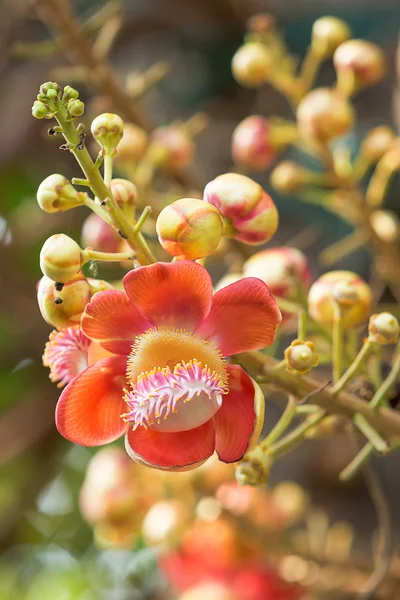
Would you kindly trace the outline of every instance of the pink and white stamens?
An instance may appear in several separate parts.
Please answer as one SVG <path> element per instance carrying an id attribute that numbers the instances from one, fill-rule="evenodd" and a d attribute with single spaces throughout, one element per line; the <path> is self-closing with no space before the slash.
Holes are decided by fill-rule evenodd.
<path id="1" fill-rule="evenodd" d="M 52 382 L 58 382 L 58 387 L 63 387 L 88 367 L 88 354 L 91 341 L 83 334 L 78 326 L 73 326 L 60 331 L 53 331 L 50 335 L 49 340 L 46 344 L 43 356 L 43 365 L 50 368 L 50 378 Z"/>
<path id="2" fill-rule="evenodd" d="M 141 374 L 130 391 L 125 390 L 125 400 L 131 410 L 121 417 L 136 430 L 139 426 L 148 427 L 165 432 L 173 432 L 189 430 L 198 427 L 212 418 L 222 405 L 223 395 L 227 393 L 227 387 L 218 374 L 212 371 L 194 358 L 188 363 L 180 362 L 173 369 L 169 367 L 157 368 Z"/>

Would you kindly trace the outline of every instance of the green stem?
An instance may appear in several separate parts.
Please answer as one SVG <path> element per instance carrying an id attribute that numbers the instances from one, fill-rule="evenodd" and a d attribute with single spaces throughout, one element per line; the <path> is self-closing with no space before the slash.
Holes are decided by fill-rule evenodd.
<path id="1" fill-rule="evenodd" d="M 357 373 L 361 368 L 363 363 L 368 356 L 374 349 L 376 347 L 374 343 L 367 337 L 360 351 L 354 361 L 339 380 L 336 380 L 336 384 L 332 387 L 331 392 L 334 395 L 341 391 L 345 386 Z"/>
<path id="2" fill-rule="evenodd" d="M 342 372 L 343 348 L 343 325 L 342 312 L 340 307 L 338 303 L 334 302 L 334 315 L 332 347 L 332 374 L 334 382 L 339 382 Z"/>
<path id="3" fill-rule="evenodd" d="M 294 396 L 290 394 L 289 396 L 288 403 L 281 417 L 278 422 L 275 426 L 262 442 L 260 445 L 263 450 L 267 450 L 284 432 L 288 427 L 292 421 L 296 414 L 297 404 L 296 400 Z"/>
<path id="4" fill-rule="evenodd" d="M 83 265 L 92 260 L 106 262 L 116 262 L 128 260 L 133 260 L 134 256 L 133 252 L 110 253 L 106 252 L 95 251 L 90 248 L 86 248 L 86 249 L 82 251 L 83 259 Z"/>
<path id="5" fill-rule="evenodd" d="M 339 475 L 339 479 L 342 481 L 347 481 L 354 477 L 359 470 L 372 455 L 375 449 L 374 445 L 369 441 L 357 454 L 353 459 L 342 471 Z"/>
<path id="6" fill-rule="evenodd" d="M 370 406 L 373 408 L 377 408 L 381 406 L 386 400 L 392 386 L 398 381 L 400 374 L 400 351 L 394 360 L 392 369 L 389 374 L 385 380 L 377 390 L 370 402 Z"/>
<path id="7" fill-rule="evenodd" d="M 111 226 L 114 227 L 114 224 L 112 220 L 106 210 L 102 207 L 95 201 L 94 201 L 88 197 L 86 197 L 83 202 L 84 205 L 94 212 L 101 218 Z"/>
<path id="8" fill-rule="evenodd" d="M 385 440 L 381 436 L 368 422 L 362 415 L 356 414 L 353 420 L 354 423 L 363 434 L 369 441 L 377 451 L 377 452 L 385 454 L 389 451 L 389 447 Z"/>
<path id="9" fill-rule="evenodd" d="M 146 206 L 141 214 L 134 227 L 134 231 L 139 233 L 147 219 L 150 215 L 152 211 L 152 210 L 151 206 Z"/>
<path id="10" fill-rule="evenodd" d="M 308 418 L 299 426 L 290 433 L 268 449 L 268 454 L 271 458 L 275 458 L 284 454 L 294 448 L 299 442 L 303 440 L 307 431 L 319 423 L 323 419 L 326 414 L 324 410 L 321 409 L 313 415 Z"/>
<path id="11" fill-rule="evenodd" d="M 298 339 L 304 341 L 306 340 L 306 332 L 307 318 L 307 314 L 305 310 L 304 309 L 300 309 L 298 313 Z"/>
<path id="12" fill-rule="evenodd" d="M 90 184 L 91 189 L 95 196 L 102 202 L 107 200 L 109 212 L 111 216 L 114 227 L 121 232 L 129 244 L 136 253 L 136 258 L 140 264 L 145 265 L 154 263 L 155 259 L 142 236 L 134 231 L 124 216 L 117 203 L 110 196 L 110 192 L 103 180 L 99 171 L 95 166 L 85 145 L 79 150 L 81 141 L 73 122 L 67 119 L 64 108 L 59 105 L 56 118 L 63 131 L 63 135 L 70 146 L 70 151 L 72 152 Z M 109 207 L 110 205 L 114 206 L 110 211 Z"/>
<path id="13" fill-rule="evenodd" d="M 301 69 L 300 79 L 304 87 L 304 91 L 305 93 L 311 89 L 318 73 L 322 60 L 322 56 L 316 53 L 314 48 L 310 46 L 307 51 Z"/>
<path id="14" fill-rule="evenodd" d="M 105 154 L 104 159 L 104 182 L 108 189 L 110 190 L 111 183 L 112 179 L 113 167 L 113 158 L 110 154 Z"/>

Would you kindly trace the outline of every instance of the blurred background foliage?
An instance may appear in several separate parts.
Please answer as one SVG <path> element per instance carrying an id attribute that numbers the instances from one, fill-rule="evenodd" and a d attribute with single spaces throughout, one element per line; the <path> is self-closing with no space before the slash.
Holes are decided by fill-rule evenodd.
<path id="1" fill-rule="evenodd" d="M 77 447 L 73 448 L 54 431 L 54 408 L 58 394 L 40 360 L 49 329 L 40 316 L 36 302 L 35 287 L 40 276 L 38 257 L 41 245 L 50 234 L 63 231 L 77 238 L 87 209 L 45 216 L 34 201 L 38 184 L 51 172 L 60 172 L 70 177 L 78 174 L 72 157 L 58 150 L 58 141 L 47 137 L 44 123 L 31 118 L 31 104 L 42 81 L 56 77 L 57 70 L 69 63 L 61 56 L 15 58 L 12 48 L 17 41 L 38 41 L 48 38 L 46 27 L 35 16 L 35 0 L 3 0 L 0 30 L 0 116 L 2 140 L 0 147 L 0 496 L 0 542 L 3 558 L 0 564 L 0 599 L 75 600 L 163 597 L 167 584 L 156 568 L 156 551 L 147 548 L 140 534 L 132 550 L 95 550 L 93 533 L 80 514 L 77 499 L 92 451 Z M 262 10 L 275 14 L 292 53 L 304 54 L 314 19 L 328 13 L 348 20 L 356 37 L 367 38 L 383 47 L 390 61 L 389 75 L 382 82 L 358 96 L 355 105 L 360 120 L 350 142 L 355 151 L 364 132 L 373 125 L 399 123 L 400 104 L 395 95 L 396 81 L 395 56 L 400 18 L 400 6 L 397 0 L 366 1 L 258 0 L 125 0 L 124 24 L 111 53 L 112 64 L 121 80 L 129 71 L 146 69 L 156 60 L 168 61 L 171 72 L 146 97 L 144 104 L 146 111 L 158 125 L 205 110 L 212 125 L 199 135 L 197 158 L 192 172 L 201 185 L 231 167 L 230 138 L 236 123 L 252 113 L 290 116 L 289 106 L 268 85 L 257 93 L 239 88 L 231 76 L 230 63 L 233 52 L 241 43 L 247 17 Z M 314 503 L 335 518 L 351 521 L 357 530 L 356 543 L 360 549 L 370 536 L 376 522 L 361 481 L 337 487 L 336 476 L 350 455 L 347 444 L 331 440 L 314 442 L 277 466 L 272 475 L 273 484 L 282 479 L 296 479 L 309 489 Z M 314 226 L 311 242 L 305 249 L 318 274 L 315 257 L 320 249 L 349 231 L 338 218 L 315 206 L 305 206 L 292 198 L 273 195 L 281 215 L 281 227 L 272 244 L 283 243 L 307 227 Z M 400 489 L 395 477 L 400 461 L 392 455 L 381 468 L 395 507 Z M 343 265 L 364 275 L 368 274 L 368 253 L 360 251 L 348 258 Z M 81 0 L 72 4 L 80 17 L 91 15 L 104 4 L 91 0 Z M 94 111 L 97 102 L 90 84 L 74 83 Z M 390 194 L 390 206 L 399 211 L 399 181 L 393 183 Z M 332 81 L 332 68 L 328 63 L 321 72 L 320 83 Z M 267 175 L 258 179 L 269 190 Z M 276 416 L 271 406 L 269 427 Z"/>

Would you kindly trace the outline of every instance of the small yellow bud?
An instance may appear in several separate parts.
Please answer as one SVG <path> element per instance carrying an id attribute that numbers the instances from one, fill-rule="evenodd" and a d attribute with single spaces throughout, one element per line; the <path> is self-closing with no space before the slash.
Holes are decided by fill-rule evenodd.
<path id="1" fill-rule="evenodd" d="M 356 327 L 366 321 L 371 311 L 373 303 L 373 299 L 371 290 L 367 283 L 360 277 L 356 274 L 349 271 L 333 271 L 324 274 L 311 286 L 308 297 L 309 314 L 321 325 L 332 326 L 334 319 L 334 306 L 335 302 L 339 302 L 341 306 L 342 321 L 344 327 Z"/>
<path id="2" fill-rule="evenodd" d="M 395 134 L 391 128 L 387 126 L 379 126 L 369 131 L 362 142 L 360 150 L 363 155 L 368 158 L 370 162 L 375 163 L 389 150 L 395 138 Z"/>
<path id="3" fill-rule="evenodd" d="M 348 25 L 343 20 L 330 16 L 326 16 L 316 20 L 312 29 L 312 47 L 315 52 L 323 58 L 328 58 L 333 55 L 338 46 L 349 39 L 351 36 L 351 31 Z"/>
<path id="4" fill-rule="evenodd" d="M 124 123 L 122 119 L 118 115 L 110 113 L 103 113 L 95 118 L 92 122 L 91 127 L 91 132 L 93 136 L 98 143 L 104 150 L 106 154 L 113 155 L 123 135 Z"/>
<path id="5" fill-rule="evenodd" d="M 270 53 L 266 46 L 260 42 L 247 42 L 238 49 L 232 59 L 232 73 L 237 82 L 248 88 L 257 88 L 266 83 L 270 75 L 272 67 L 272 58 Z"/>
<path id="6" fill-rule="evenodd" d="M 81 100 L 77 99 L 70 99 L 67 105 L 67 109 L 69 113 L 72 117 L 78 117 L 84 115 L 85 105 Z"/>
<path id="7" fill-rule="evenodd" d="M 81 249 L 77 243 L 71 238 L 63 234 L 56 234 L 47 239 L 40 252 L 40 266 L 43 273 L 48 277 L 55 282 L 66 282 L 70 280 L 79 272 L 82 265 L 82 260 Z"/>
<path id="8" fill-rule="evenodd" d="M 192 162 L 195 151 L 195 146 L 192 138 L 185 130 L 182 126 L 171 124 L 173 125 L 159 127 L 154 130 L 151 136 L 151 143 L 149 149 L 149 160 L 156 166 L 164 169 L 169 172 L 179 172 L 186 168 Z"/>
<path id="9" fill-rule="evenodd" d="M 293 371 L 299 374 L 305 374 L 318 364 L 319 358 L 315 351 L 315 347 L 313 343 L 308 341 L 305 342 L 297 339 L 293 341 L 289 347 L 284 352 L 286 367 L 289 371 Z"/>
<path id="10" fill-rule="evenodd" d="M 378 314 L 373 314 L 370 318 L 368 330 L 369 330 L 369 339 L 381 345 L 392 344 L 396 343 L 399 337 L 399 322 L 395 316 L 388 312 L 383 312 Z"/>
<path id="11" fill-rule="evenodd" d="M 363 40 L 353 39 L 345 42 L 338 47 L 333 57 L 333 61 L 339 78 L 344 74 L 349 73 L 355 76 L 356 85 L 372 85 L 377 82 L 384 76 L 386 69 L 386 63 L 384 55 L 381 49 L 373 43 Z"/>
<path id="12" fill-rule="evenodd" d="M 202 200 L 189 198 L 185 198 L 174 202 L 162 210 L 156 222 L 156 228 L 159 240 L 164 249 L 174 256 L 182 256 L 193 260 L 205 257 L 212 253 L 216 248 L 221 240 L 223 229 L 223 223 L 222 218 L 217 208 Z"/>
<path id="13" fill-rule="evenodd" d="M 116 178 L 111 181 L 111 191 L 115 200 L 121 205 L 125 204 L 127 205 L 134 206 L 136 202 L 137 196 L 137 189 L 135 185 L 130 181 L 125 179 Z"/>
<path id="14" fill-rule="evenodd" d="M 44 320 L 51 325 L 57 328 L 62 329 L 78 324 L 85 307 L 90 299 L 90 287 L 84 275 L 80 272 L 62 286 L 61 290 L 57 292 L 54 281 L 45 276 L 39 282 L 37 293 L 39 308 Z"/>
<path id="15" fill-rule="evenodd" d="M 42 119 L 46 117 L 49 111 L 48 107 L 41 101 L 37 100 L 33 103 L 32 110 L 32 116 L 38 119 Z"/>
<path id="16" fill-rule="evenodd" d="M 394 211 L 382 209 L 383 210 L 375 210 L 370 217 L 370 224 L 380 239 L 388 243 L 392 243 L 397 242 L 400 238 L 400 219 Z"/>
<path id="17" fill-rule="evenodd" d="M 129 123 L 125 123 L 124 126 L 123 135 L 118 145 L 116 160 L 122 165 L 128 165 L 133 164 L 144 156 L 149 142 L 147 133 L 143 129 L 136 125 Z"/>
<path id="18" fill-rule="evenodd" d="M 52 174 L 44 180 L 40 185 L 37 192 L 37 201 L 41 209 L 46 212 L 50 213 L 68 210 L 75 207 L 83 204 L 84 195 L 76 190 L 72 185 L 69 180 L 60 174 Z"/>
<path id="19" fill-rule="evenodd" d="M 296 192 L 303 186 L 305 179 L 301 168 L 294 161 L 286 160 L 280 163 L 272 172 L 270 178 L 271 184 L 277 191 L 290 194 Z"/>
<path id="20" fill-rule="evenodd" d="M 351 104 L 336 91 L 328 88 L 318 88 L 306 95 L 300 103 L 297 110 L 297 120 L 300 133 L 305 137 L 309 137 L 323 141 L 327 141 L 347 133 L 352 126 L 354 121 L 354 112 Z"/>

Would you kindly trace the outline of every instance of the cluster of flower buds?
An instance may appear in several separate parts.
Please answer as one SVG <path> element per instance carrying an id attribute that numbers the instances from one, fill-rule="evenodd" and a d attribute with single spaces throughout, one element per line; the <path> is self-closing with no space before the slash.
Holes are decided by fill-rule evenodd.
<path id="1" fill-rule="evenodd" d="M 58 84 L 53 82 L 48 82 L 41 85 L 39 95 L 38 93 L 37 98 L 32 107 L 32 115 L 39 120 L 44 118 L 48 119 L 52 118 L 60 107 L 64 108 L 69 118 L 81 117 L 84 113 L 85 107 L 84 103 L 80 100 L 78 91 L 68 85 L 62 90 Z"/>

